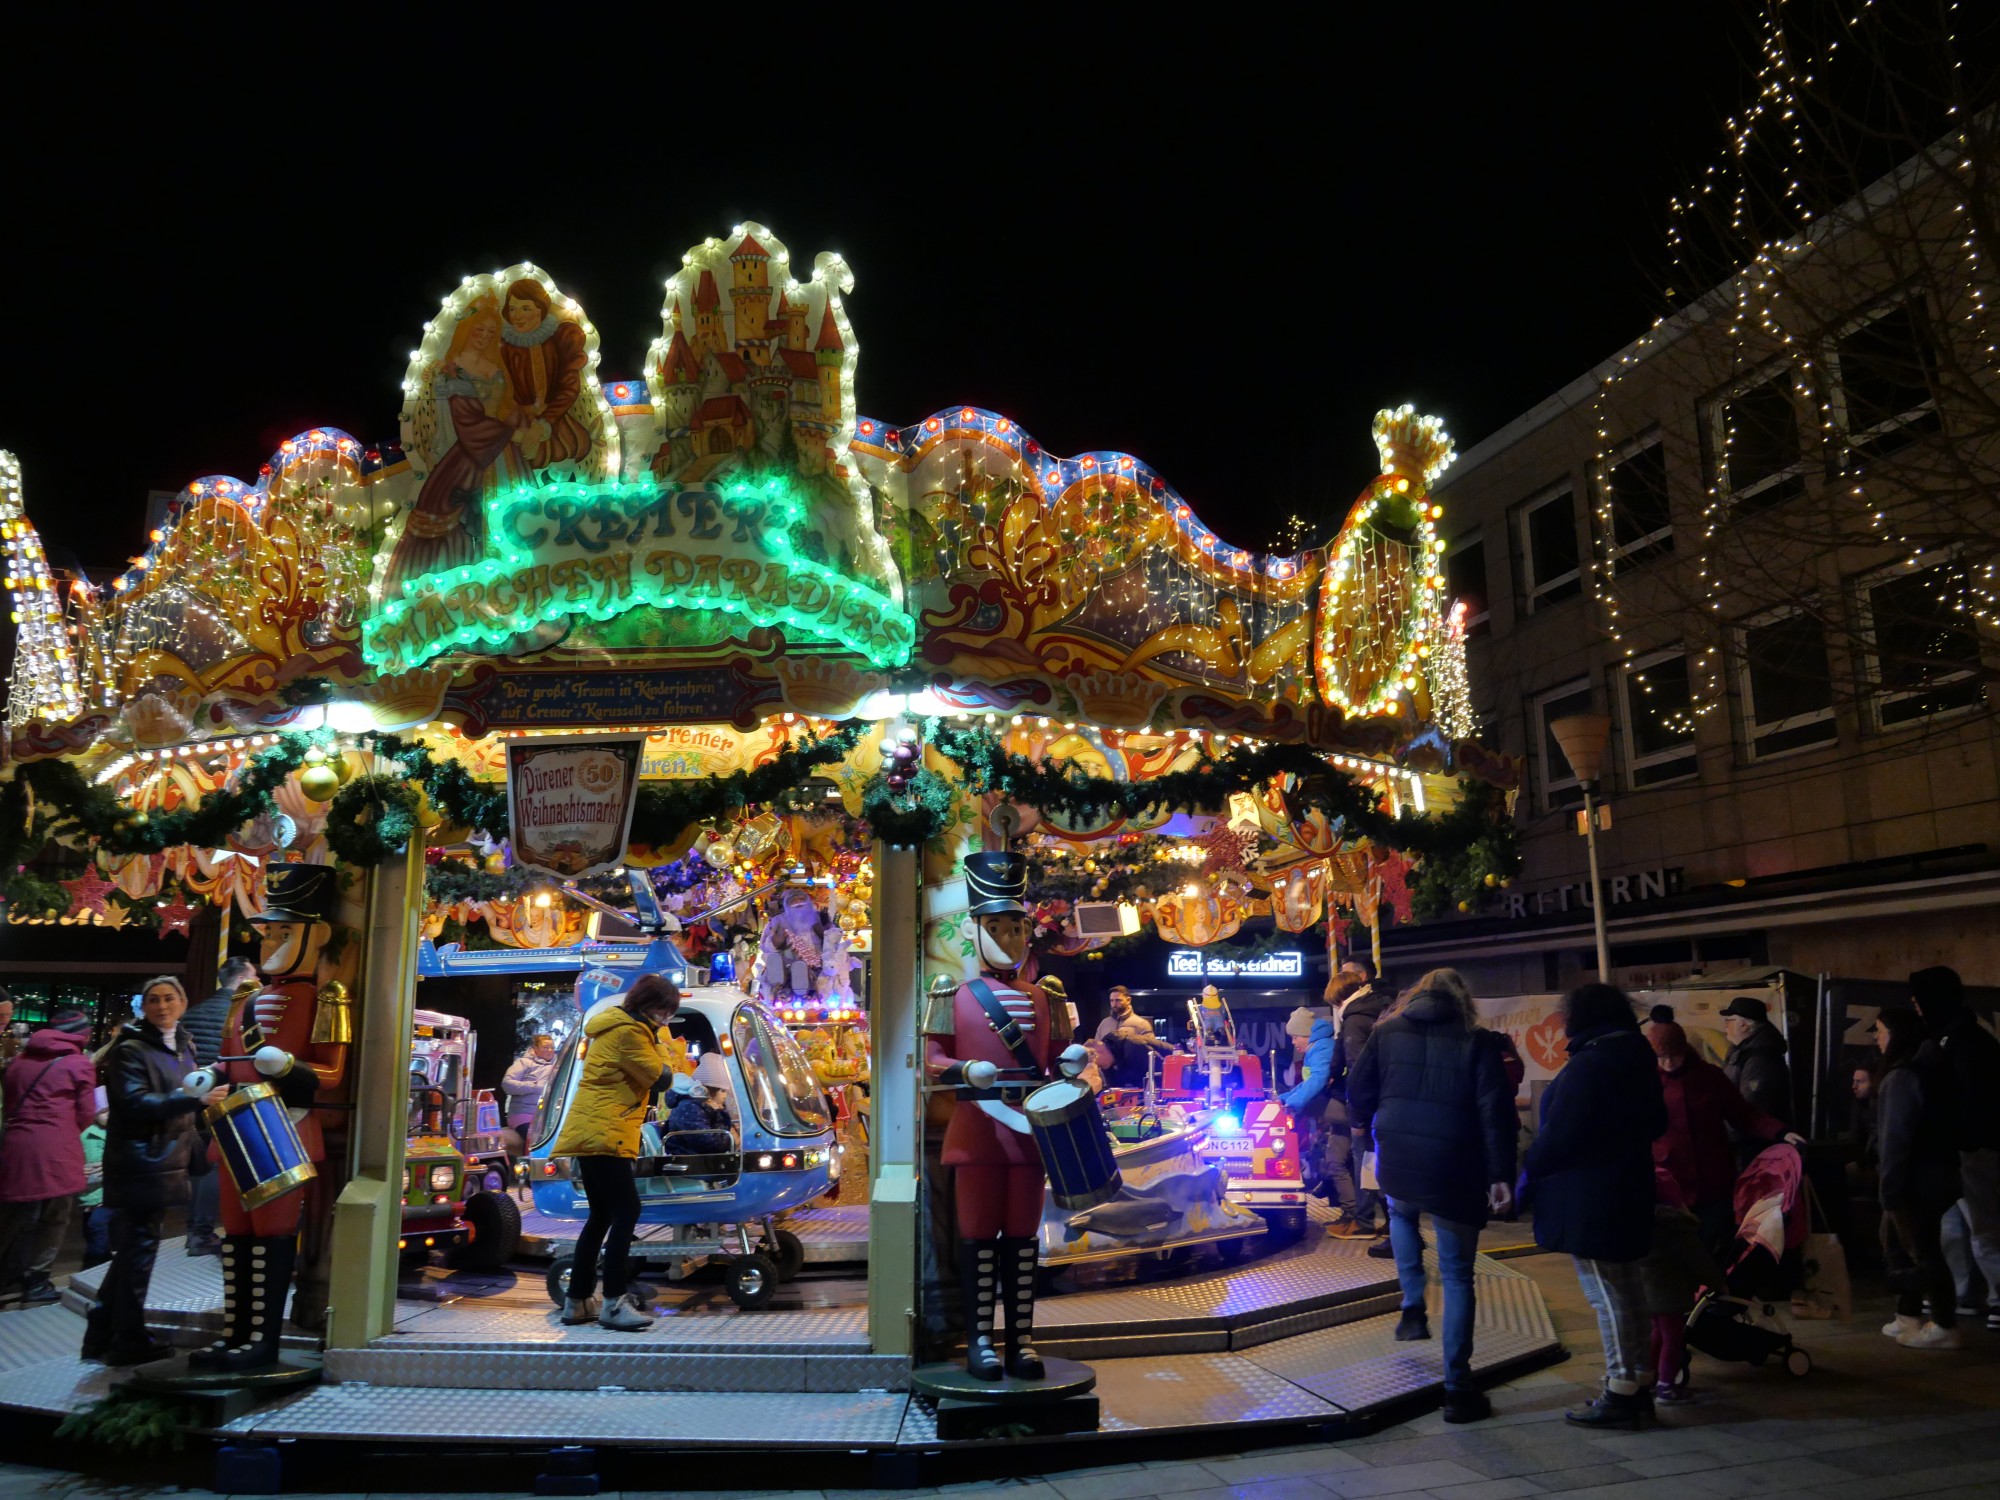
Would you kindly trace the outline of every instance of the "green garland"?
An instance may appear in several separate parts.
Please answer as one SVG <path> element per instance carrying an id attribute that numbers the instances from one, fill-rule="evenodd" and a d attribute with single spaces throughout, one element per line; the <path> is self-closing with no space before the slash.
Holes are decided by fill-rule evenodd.
<path id="1" fill-rule="evenodd" d="M 869 780 L 862 792 L 862 813 L 874 835 L 892 847 L 915 847 L 948 831 L 955 821 L 954 809 L 960 790 L 955 783 L 921 765 L 910 773 L 907 784 L 901 792 L 890 789 L 885 775 L 879 773 Z"/>
<path id="2" fill-rule="evenodd" d="M 426 896 L 432 904 L 481 903 L 517 897 L 538 886 L 552 885 L 552 878 L 545 872 L 518 865 L 496 872 L 475 868 L 458 859 L 446 858 L 426 870 Z"/>
<path id="3" fill-rule="evenodd" d="M 1511 823 L 1493 789 L 1468 788 L 1458 805 L 1443 816 L 1382 813 L 1372 792 L 1334 771 L 1319 753 L 1294 744 L 1241 747 L 1153 780 L 1133 782 L 1098 777 L 1071 760 L 1035 760 L 1010 752 L 991 732 L 928 720 L 923 727 L 928 743 L 961 769 L 962 784 L 919 766 L 901 790 L 892 790 L 880 770 L 862 788 L 862 811 L 875 836 L 894 846 L 915 845 L 948 832 L 960 817 L 960 795 L 999 794 L 1018 804 L 1078 820 L 1170 810 L 1218 813 L 1234 793 L 1252 791 L 1285 774 L 1296 778 L 1295 798 L 1342 821 L 1349 832 L 1426 860 L 1417 895 L 1432 914 L 1481 885 L 1512 877 L 1520 863 Z M 236 828 L 275 808 L 275 793 L 312 752 L 332 749 L 336 737 L 325 729 L 281 734 L 277 743 L 253 754 L 230 785 L 172 812 L 139 812 L 59 758 L 22 763 L 0 788 L 0 871 L 17 894 L 39 900 L 45 893 L 25 886 L 27 857 L 53 833 L 75 831 L 114 856 L 158 852 L 175 846 L 222 847 Z M 361 776 L 342 785 L 329 806 L 327 837 L 334 854 L 353 865 L 376 864 L 401 850 L 418 826 L 424 800 L 451 825 L 494 832 L 505 828 L 506 787 L 475 779 L 460 762 L 435 758 L 423 743 L 381 734 L 363 742 L 404 773 Z M 814 741 L 785 746 L 766 764 L 725 776 L 640 785 L 630 834 L 635 844 L 668 848 L 693 826 L 725 820 L 747 808 L 771 804 L 801 788 L 819 768 L 846 759 L 871 726 L 851 719 Z"/>
<path id="4" fill-rule="evenodd" d="M 66 760 L 48 759 L 21 763 L 0 792 L 0 869 L 24 863 L 23 849 L 37 830 L 29 828 L 28 796 L 52 814 L 47 825 L 35 820 L 44 835 L 72 826 L 98 847 L 116 855 L 160 852 L 181 845 L 219 849 L 234 830 L 275 807 L 275 792 L 302 763 L 308 750 L 332 743 L 332 734 L 324 731 L 284 734 L 277 744 L 252 754 L 233 784 L 203 798 L 199 803 L 167 812 L 149 813 L 132 809 L 107 788 L 93 783 Z"/>
<path id="5" fill-rule="evenodd" d="M 1342 821 L 1349 832 L 1380 845 L 1422 857 L 1459 852 L 1484 833 L 1493 818 L 1487 798 L 1468 796 L 1441 818 L 1406 809 L 1394 818 L 1380 810 L 1375 794 L 1333 769 L 1319 752 L 1295 745 L 1242 746 L 1219 757 L 1207 755 L 1194 767 L 1145 781 L 1121 781 L 1098 776 L 1071 760 L 1034 760 L 1006 750 L 998 739 L 983 730 L 954 728 L 933 720 L 925 728 L 934 749 L 961 767 L 967 788 L 975 793 L 997 793 L 1017 803 L 1076 820 L 1089 820 L 1114 812 L 1130 817 L 1160 809 L 1206 813 L 1223 811 L 1231 794 L 1254 791 L 1286 773 L 1298 779 L 1296 799 Z"/>
<path id="6" fill-rule="evenodd" d="M 158 813 L 137 812 L 61 758 L 24 762 L 0 788 L 0 870 L 17 879 L 50 834 L 74 829 L 98 848 L 115 855 L 159 852 L 179 845 L 222 848 L 235 829 L 276 808 L 276 792 L 314 750 L 332 749 L 336 736 L 324 729 L 281 734 L 276 744 L 253 753 L 233 782 L 189 806 Z M 418 791 L 450 824 L 504 832 L 506 815 L 505 785 L 478 781 L 458 761 L 436 759 L 422 743 L 382 734 L 363 746 L 400 767 L 403 777 L 385 773 L 355 778 L 342 786 L 328 806 L 328 845 L 342 860 L 361 865 L 378 863 L 403 849 L 417 824 Z M 750 770 L 688 782 L 642 784 L 638 791 L 631 836 L 636 843 L 665 847 L 695 824 L 726 818 L 746 807 L 768 803 L 851 752 L 869 726 L 851 720 L 814 742 L 784 747 L 771 761 Z"/>
<path id="7" fill-rule="evenodd" d="M 352 778 L 331 798 L 325 828 L 329 849 L 343 861 L 363 865 L 377 863 L 404 848 L 418 825 L 419 795 L 410 783 L 390 774 L 373 774 Z"/>
<path id="8" fill-rule="evenodd" d="M 1464 784 L 1460 804 L 1447 818 L 1456 826 L 1473 824 L 1469 838 L 1456 849 L 1434 851 L 1418 866 L 1410 882 L 1414 916 L 1426 920 L 1474 909 L 1484 891 L 1510 883 L 1521 868 L 1518 830 L 1506 813 L 1504 793 L 1482 783 Z"/>

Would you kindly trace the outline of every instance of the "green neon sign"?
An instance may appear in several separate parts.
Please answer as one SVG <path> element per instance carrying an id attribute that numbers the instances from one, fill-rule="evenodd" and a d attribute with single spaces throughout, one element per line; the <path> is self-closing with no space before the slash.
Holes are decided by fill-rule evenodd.
<path id="1" fill-rule="evenodd" d="M 721 489 L 663 487 L 654 482 L 524 484 L 491 493 L 484 500 L 489 556 L 481 561 L 401 581 L 399 594 L 362 626 L 363 659 L 385 676 L 408 671 L 441 654 L 477 643 L 496 647 L 542 621 L 582 615 L 601 622 L 636 608 L 717 610 L 842 646 L 881 668 L 907 663 L 914 645 L 915 621 L 882 590 L 799 553 L 791 531 L 807 519 L 806 504 L 782 475 L 733 481 Z"/>

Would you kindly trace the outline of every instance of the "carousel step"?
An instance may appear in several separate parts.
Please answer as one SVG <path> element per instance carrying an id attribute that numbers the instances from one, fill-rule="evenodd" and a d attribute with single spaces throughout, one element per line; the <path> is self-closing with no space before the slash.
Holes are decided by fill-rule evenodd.
<path id="1" fill-rule="evenodd" d="M 364 1349 L 327 1351 L 324 1378 L 336 1384 L 447 1389 L 691 1392 L 818 1392 L 899 1391 L 907 1387 L 909 1363 L 904 1357 L 872 1355 L 866 1348 L 803 1351 L 795 1345 L 738 1346 L 729 1353 L 714 1349 L 608 1347 L 552 1343 L 443 1348 L 391 1338 Z"/>

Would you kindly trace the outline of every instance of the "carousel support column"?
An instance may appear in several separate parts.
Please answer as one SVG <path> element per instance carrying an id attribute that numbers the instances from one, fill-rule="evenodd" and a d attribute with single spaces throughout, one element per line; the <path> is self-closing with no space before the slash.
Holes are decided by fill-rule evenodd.
<path id="1" fill-rule="evenodd" d="M 332 1287 L 327 1346 L 358 1349 L 393 1328 L 402 1201 L 408 1066 L 424 885 L 422 838 L 413 836 L 405 853 L 374 868 L 368 909 L 359 1036 L 353 1063 L 354 1109 L 352 1174 L 334 1208 Z"/>
<path id="2" fill-rule="evenodd" d="M 877 873 L 871 1013 L 872 1101 L 869 1297 L 869 1336 L 875 1354 L 912 1355 L 918 1280 L 919 1120 L 921 1093 L 918 897 L 918 850 L 877 843 L 874 860 Z"/>

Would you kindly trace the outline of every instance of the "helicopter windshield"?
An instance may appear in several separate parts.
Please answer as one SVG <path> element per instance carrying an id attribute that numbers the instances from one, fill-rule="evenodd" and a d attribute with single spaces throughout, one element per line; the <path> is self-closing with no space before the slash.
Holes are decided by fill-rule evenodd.
<path id="1" fill-rule="evenodd" d="M 810 1135 L 826 1129 L 829 1121 L 824 1099 L 811 1067 L 794 1037 L 761 1006 L 748 1003 L 738 1007 L 731 1023 L 732 1041 L 754 1110 L 765 1128 L 779 1135 Z"/>

